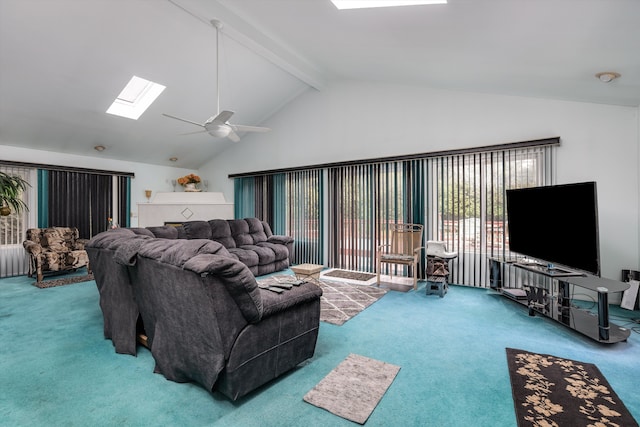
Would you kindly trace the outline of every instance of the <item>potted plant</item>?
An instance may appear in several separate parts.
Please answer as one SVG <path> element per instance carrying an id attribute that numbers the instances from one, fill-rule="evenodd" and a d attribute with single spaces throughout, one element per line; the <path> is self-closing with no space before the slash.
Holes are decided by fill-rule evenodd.
<path id="1" fill-rule="evenodd" d="M 0 215 L 6 216 L 10 215 L 12 208 L 17 214 L 29 208 L 21 198 L 22 192 L 26 191 L 30 184 L 21 177 L 17 175 L 10 175 L 4 172 L 0 172 Z"/>

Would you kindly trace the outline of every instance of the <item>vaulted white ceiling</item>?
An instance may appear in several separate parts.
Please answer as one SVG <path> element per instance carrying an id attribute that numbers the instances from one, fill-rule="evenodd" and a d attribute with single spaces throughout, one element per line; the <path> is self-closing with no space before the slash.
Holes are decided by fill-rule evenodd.
<path id="1" fill-rule="evenodd" d="M 322 90 L 335 79 L 354 79 L 477 92 L 538 97 L 631 106 L 640 106 L 640 0 L 451 0 L 445 5 L 338 11 L 329 0 L 0 0 L 0 144 L 91 156 L 99 154 L 92 148 L 98 144 L 107 147 L 99 156 L 147 163 L 197 168 L 234 143 L 205 134 L 183 135 L 199 128 L 163 117 L 162 112 L 202 122 L 216 113 L 215 30 L 209 21 L 217 18 L 224 23 L 220 56 L 221 109 L 236 111 L 231 123 L 268 126 L 268 118 L 305 90 Z M 108 115 L 105 111 L 133 74 L 168 86 L 155 103 L 136 121 Z M 617 71 L 623 76 L 610 83 L 602 83 L 593 76 L 599 71 Z M 167 159 L 178 156 L 176 164 Z"/>

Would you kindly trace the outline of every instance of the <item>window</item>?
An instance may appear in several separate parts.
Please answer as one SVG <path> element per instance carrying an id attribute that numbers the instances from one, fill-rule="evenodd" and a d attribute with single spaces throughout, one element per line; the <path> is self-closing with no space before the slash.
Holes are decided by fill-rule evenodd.
<path id="1" fill-rule="evenodd" d="M 414 220 L 412 214 L 412 204 L 410 194 L 412 170 L 406 162 L 386 162 L 373 164 L 338 167 L 329 169 L 329 231 L 329 264 L 334 267 L 361 271 L 375 271 L 375 256 L 378 245 L 388 243 L 389 233 L 389 224 L 412 222 L 424 223 L 422 218 L 418 217 Z"/>
<path id="2" fill-rule="evenodd" d="M 10 175 L 16 175 L 21 177 L 32 185 L 26 192 L 22 194 L 22 198 L 29 208 L 29 211 L 25 211 L 18 213 L 12 210 L 11 214 L 7 216 L 0 216 L 0 277 L 5 277 L 26 274 L 28 270 L 28 259 L 22 246 L 25 236 L 26 229 L 29 228 L 32 220 L 35 216 L 33 181 L 34 170 L 30 168 L 0 165 L 0 171 L 4 172 Z"/>
<path id="3" fill-rule="evenodd" d="M 478 286 L 487 286 L 486 262 L 487 256 L 509 256 L 507 228 L 507 215 L 505 201 L 506 189 L 546 185 L 550 184 L 551 148 L 540 147 L 440 157 L 431 160 L 434 180 L 431 189 L 431 204 L 436 209 L 430 209 L 429 233 L 431 239 L 445 241 L 448 250 L 458 252 L 458 257 L 452 263 L 450 282 Z"/>
<path id="4" fill-rule="evenodd" d="M 313 262 L 331 267 L 370 272 L 375 272 L 375 252 L 378 245 L 388 243 L 388 225 L 394 223 L 413 223 L 425 225 L 425 240 L 440 240 L 445 242 L 448 250 L 458 252 L 458 257 L 451 261 L 451 283 L 488 287 L 489 279 L 487 256 L 509 256 L 505 199 L 507 189 L 553 184 L 553 155 L 560 138 L 543 140 L 480 148 L 464 152 L 415 155 L 408 159 L 379 159 L 374 162 L 356 162 L 326 166 L 320 169 L 291 171 L 285 173 L 286 190 L 281 192 L 282 180 L 276 177 L 270 181 L 258 178 L 259 172 L 252 178 L 236 178 L 236 204 L 240 203 L 251 208 L 242 212 L 246 216 L 251 216 L 250 210 L 258 212 L 256 201 L 260 197 L 274 198 L 274 211 L 286 209 L 286 232 L 296 239 L 294 263 Z M 251 193 L 255 188 L 245 188 L 247 179 L 262 183 L 259 197 Z M 326 174 L 328 185 L 327 199 L 322 204 L 322 174 Z M 328 258 L 323 262 L 315 258 L 326 241 Z M 329 231 L 325 237 L 321 232 L 325 227 Z M 271 217 L 278 224 L 278 214 Z M 321 214 L 328 211 L 326 221 Z"/>
<path id="5" fill-rule="evenodd" d="M 165 86 L 147 80 L 134 75 L 106 112 L 110 114 L 132 119 L 137 120 L 164 90 Z"/>
<path id="6" fill-rule="evenodd" d="M 89 239 L 107 229 L 108 218 L 112 218 L 114 222 L 125 228 L 129 223 L 129 178 L 125 176 L 116 176 L 108 174 L 60 170 L 41 170 L 39 187 L 42 203 L 40 207 L 39 227 L 59 226 L 74 227 L 78 228 L 81 238 Z"/>
<path id="7" fill-rule="evenodd" d="M 321 170 L 305 170 L 307 171 L 293 172 L 284 174 L 285 187 L 284 191 L 285 197 L 281 206 L 285 206 L 285 233 L 294 237 L 294 249 L 291 261 L 295 264 L 306 263 L 323 264 L 323 208 L 322 204 L 323 198 L 323 174 Z"/>

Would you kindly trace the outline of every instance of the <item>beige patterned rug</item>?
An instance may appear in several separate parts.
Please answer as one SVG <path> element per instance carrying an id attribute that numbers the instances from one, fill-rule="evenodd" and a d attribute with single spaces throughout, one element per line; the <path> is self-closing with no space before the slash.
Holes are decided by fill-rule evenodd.
<path id="1" fill-rule="evenodd" d="M 365 423 L 399 372 L 401 367 L 355 354 L 351 354 L 335 368 L 311 390 L 303 397 L 304 401 L 351 421 L 361 424 Z"/>
<path id="2" fill-rule="evenodd" d="M 529 426 L 614 426 L 637 427 L 637 423 L 599 370 L 596 365 L 585 363 L 544 354 L 533 353 L 522 350 L 507 348 L 507 358 L 518 427 Z"/>
<path id="3" fill-rule="evenodd" d="M 318 281 L 310 281 L 301 286 L 319 286 L 323 289 L 323 294 L 321 298 L 321 309 L 320 320 L 329 323 L 336 325 L 341 325 L 368 307 L 386 294 L 387 290 L 379 288 L 375 286 L 357 285 L 341 282 L 336 282 L 322 279 Z M 267 285 L 274 282 L 286 282 L 294 277 L 278 275 L 258 280 L 258 284 Z"/>

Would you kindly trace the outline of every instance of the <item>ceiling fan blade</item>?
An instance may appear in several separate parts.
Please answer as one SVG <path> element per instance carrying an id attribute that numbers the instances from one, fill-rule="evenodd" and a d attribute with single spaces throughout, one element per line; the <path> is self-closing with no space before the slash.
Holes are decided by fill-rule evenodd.
<path id="1" fill-rule="evenodd" d="M 240 137 L 235 133 L 233 129 L 230 129 L 230 131 L 228 135 L 227 136 L 230 140 L 234 142 L 238 142 L 240 141 Z"/>
<path id="2" fill-rule="evenodd" d="M 271 130 L 270 128 L 253 126 L 239 125 L 230 125 L 233 129 L 234 131 L 243 132 L 267 132 Z"/>
<path id="3" fill-rule="evenodd" d="M 233 116 L 234 112 L 225 110 L 225 111 L 220 112 L 211 122 L 220 122 L 224 124 Z"/>
<path id="4" fill-rule="evenodd" d="M 204 127 L 204 125 L 196 122 L 178 117 L 174 116 L 164 113 L 162 113 L 164 116 L 177 120 L 192 124 L 202 127 Z"/>
<path id="5" fill-rule="evenodd" d="M 179 136 L 193 135 L 196 134 L 206 133 L 208 132 L 205 128 L 204 130 L 191 132 L 183 133 L 179 134 Z"/>

